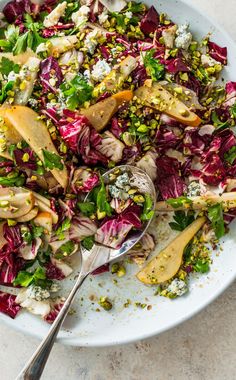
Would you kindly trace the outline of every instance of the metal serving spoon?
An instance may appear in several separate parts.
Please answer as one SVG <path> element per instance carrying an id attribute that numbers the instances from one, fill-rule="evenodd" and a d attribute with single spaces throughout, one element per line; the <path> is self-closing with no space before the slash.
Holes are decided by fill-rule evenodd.
<path id="1" fill-rule="evenodd" d="M 142 229 L 131 234 L 129 236 L 124 242 L 119 249 L 113 249 L 100 245 L 95 244 L 90 251 L 87 250 L 81 246 L 81 252 L 82 260 L 80 272 L 75 284 L 70 293 L 58 315 L 51 327 L 47 335 L 41 343 L 29 361 L 25 366 L 16 379 L 17 380 L 39 380 L 43 371 L 48 358 L 58 333 L 74 299 L 77 292 L 80 288 L 83 282 L 89 274 L 101 266 L 121 257 L 137 243 L 143 236 L 151 221 L 151 219 L 145 223 Z M 129 174 L 132 187 L 136 187 L 142 194 L 150 194 L 153 204 L 153 208 L 154 210 L 156 199 L 156 192 L 152 181 L 148 175 L 141 169 L 128 165 L 124 165 L 115 168 L 107 172 L 102 176 L 105 184 L 111 183 L 110 177 L 119 169 L 121 174 L 127 172 Z"/>

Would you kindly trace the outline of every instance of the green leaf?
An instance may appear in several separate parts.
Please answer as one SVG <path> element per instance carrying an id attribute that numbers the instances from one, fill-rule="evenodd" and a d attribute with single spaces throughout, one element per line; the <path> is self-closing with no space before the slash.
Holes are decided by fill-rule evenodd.
<path id="1" fill-rule="evenodd" d="M 153 48 L 145 53 L 144 60 L 144 65 L 146 69 L 148 75 L 151 76 L 151 77 L 153 81 L 157 81 L 163 79 L 165 73 L 165 69 L 164 65 L 160 64 L 158 59 L 153 58 L 155 51 Z"/>
<path id="2" fill-rule="evenodd" d="M 133 13 L 140 13 L 144 11 L 145 11 L 146 8 L 144 4 L 140 2 L 140 3 L 133 2 L 129 2 L 128 5 L 129 6 L 125 9 L 125 13 L 127 11 L 129 11 Z"/>
<path id="3" fill-rule="evenodd" d="M 184 211 L 176 211 L 174 214 L 173 218 L 175 222 L 170 222 L 169 224 L 172 229 L 178 231 L 182 231 L 195 220 L 194 217 L 194 213 L 191 211 L 186 212 Z"/>
<path id="4" fill-rule="evenodd" d="M 13 81 L 9 81 L 7 84 L 3 85 L 2 89 L 1 87 L 0 98 L 0 102 L 1 104 L 7 99 L 8 95 L 8 91 L 12 90 L 13 86 L 14 86 L 14 82 Z"/>
<path id="5" fill-rule="evenodd" d="M 233 165 L 234 162 L 236 158 L 236 146 L 234 146 L 230 148 L 224 155 L 224 159 L 231 165 Z"/>
<path id="6" fill-rule="evenodd" d="M 16 72 L 14 73 L 19 73 L 20 69 L 20 65 L 16 64 L 12 61 L 5 57 L 2 57 L 0 64 L 0 71 L 2 74 L 7 76 L 11 71 Z"/>
<path id="7" fill-rule="evenodd" d="M 79 106 L 83 105 L 84 103 L 92 98 L 93 86 L 89 84 L 85 78 L 80 74 L 78 74 L 70 83 L 64 82 L 60 87 L 60 89 L 62 93 L 65 100 L 67 106 L 70 110 L 74 110 Z"/>
<path id="8" fill-rule="evenodd" d="M 94 244 L 94 236 L 90 236 L 85 238 L 81 241 L 82 246 L 86 249 L 89 250 L 91 250 Z"/>
<path id="9" fill-rule="evenodd" d="M 177 198 L 170 198 L 165 202 L 170 205 L 174 208 L 179 208 L 186 205 L 191 205 L 192 203 L 191 199 L 188 198 L 184 196 L 181 196 Z"/>
<path id="10" fill-rule="evenodd" d="M 64 164 L 63 166 L 62 159 L 62 158 L 53 152 L 48 151 L 43 149 L 44 165 L 45 167 L 50 169 L 51 170 L 55 168 L 60 169 L 58 170 L 63 170 Z"/>
<path id="11" fill-rule="evenodd" d="M 36 284 L 38 284 L 40 280 L 46 280 L 46 273 L 44 268 L 38 267 L 33 273 L 25 271 L 20 271 L 17 276 L 13 283 L 14 286 L 18 286 L 27 287 L 33 283 Z"/>
<path id="12" fill-rule="evenodd" d="M 236 103 L 231 107 L 230 112 L 233 118 L 236 119 Z"/>
<path id="13" fill-rule="evenodd" d="M 26 230 L 23 234 L 22 236 L 24 241 L 28 244 L 30 244 L 35 238 L 40 237 L 44 234 L 44 227 L 40 226 L 36 226 L 33 222 L 30 225 L 30 230 Z"/>
<path id="14" fill-rule="evenodd" d="M 0 177 L 0 185 L 3 186 L 18 186 L 16 187 L 22 186 L 25 182 L 25 178 L 23 174 L 19 174 L 18 172 L 12 172 L 5 176 Z"/>
<path id="15" fill-rule="evenodd" d="M 28 45 L 27 44 L 28 36 L 29 32 L 27 32 L 19 36 L 12 51 L 13 53 L 13 55 L 17 55 L 21 53 L 26 51 Z"/>
<path id="16" fill-rule="evenodd" d="M 224 122 L 220 121 L 220 120 L 216 112 L 217 111 L 213 111 L 211 116 L 212 122 L 213 122 L 215 127 L 217 128 L 214 130 L 218 132 L 227 128 L 229 128 L 230 125 L 229 125 L 228 121 Z"/>
<path id="17" fill-rule="evenodd" d="M 61 259 L 69 256 L 74 252 L 75 248 L 75 243 L 72 241 L 67 241 L 66 243 L 62 244 L 55 254 L 55 258 L 57 259 Z"/>
<path id="18" fill-rule="evenodd" d="M 211 222 L 213 228 L 215 232 L 217 239 L 219 239 L 223 236 L 225 235 L 225 229 L 223 215 L 223 209 L 222 204 L 218 203 L 208 208 L 208 217 Z"/>
<path id="19" fill-rule="evenodd" d="M 55 234 L 58 236 L 59 240 L 61 240 L 65 239 L 65 235 L 64 232 L 68 230 L 70 228 L 71 224 L 71 222 L 69 218 L 66 218 L 62 223 L 60 227 L 56 230 Z"/>
<path id="20" fill-rule="evenodd" d="M 82 213 L 86 216 L 88 216 L 88 217 L 95 213 L 96 209 L 95 203 L 91 202 L 78 202 L 77 205 Z"/>
<path id="21" fill-rule="evenodd" d="M 210 267 L 209 262 L 203 259 L 198 258 L 194 266 L 194 270 L 197 272 L 203 273 L 207 273 L 210 269 Z"/>
<path id="22" fill-rule="evenodd" d="M 97 194 L 96 205 L 97 203 L 97 210 L 100 215 L 104 214 L 104 216 L 103 217 L 112 215 L 112 209 L 108 201 L 107 202 L 107 197 L 106 190 L 102 177 L 100 177 L 101 184 L 99 190 Z"/>
<path id="23" fill-rule="evenodd" d="M 154 213 L 153 206 L 153 202 L 151 197 L 150 194 L 145 194 L 145 201 L 143 207 L 143 211 L 141 216 L 141 220 L 143 221 L 147 221 L 151 219 L 153 217 Z"/>

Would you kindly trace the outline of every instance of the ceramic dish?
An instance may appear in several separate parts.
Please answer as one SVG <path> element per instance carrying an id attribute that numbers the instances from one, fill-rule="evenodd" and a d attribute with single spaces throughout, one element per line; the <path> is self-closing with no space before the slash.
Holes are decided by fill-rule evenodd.
<path id="1" fill-rule="evenodd" d="M 211 271 L 205 275 L 196 276 L 191 280 L 190 291 L 187 295 L 172 301 L 168 299 L 155 296 L 155 289 L 143 286 L 134 276 L 138 269 L 133 265 L 127 265 L 127 275 L 118 280 L 117 285 L 113 281 L 110 273 L 90 277 L 84 285 L 73 307 L 74 311 L 67 319 L 64 325 L 64 329 L 60 332 L 58 339 L 61 343 L 76 346 L 104 346 L 127 343 L 156 335 L 173 327 L 190 318 L 204 308 L 225 290 L 236 277 L 236 258 L 234 254 L 236 223 L 231 224 L 229 233 L 222 240 L 220 254 L 214 253 Z M 148 6 L 155 5 L 158 12 L 166 13 L 177 23 L 188 22 L 195 38 L 200 39 L 210 32 L 213 36 L 213 40 L 222 46 L 228 46 L 229 62 L 223 74 L 225 80 L 236 80 L 233 65 L 236 60 L 236 46 L 231 39 L 218 25 L 189 4 L 187 0 L 167 0 L 163 3 L 146 0 Z M 0 319 L 10 326 L 26 334 L 41 338 L 47 333 L 48 325 L 36 317 L 24 311 L 14 321 L 0 314 Z M 107 295 L 114 300 L 114 308 L 108 313 L 104 310 L 97 312 L 97 303 L 93 301 L 103 295 Z M 65 281 L 65 292 L 72 288 L 73 278 Z M 153 307 L 143 309 L 135 306 L 135 302 L 148 304 Z M 170 239 L 159 242 L 158 250 L 168 243 Z M 128 299 L 132 299 L 132 303 L 129 307 L 123 308 Z M 6 3 L 1 1 L 2 6 Z"/>

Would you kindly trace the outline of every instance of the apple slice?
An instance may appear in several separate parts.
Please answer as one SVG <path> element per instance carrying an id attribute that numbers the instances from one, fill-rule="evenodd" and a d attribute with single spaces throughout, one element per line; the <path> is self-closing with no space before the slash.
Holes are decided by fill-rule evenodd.
<path id="1" fill-rule="evenodd" d="M 55 154 L 58 155 L 58 153 L 51 139 L 51 137 L 45 124 L 42 120 L 39 119 L 39 115 L 35 112 L 29 108 L 24 106 L 14 106 L 10 108 L 5 110 L 5 120 L 14 127 L 17 131 L 29 145 L 39 158 L 44 162 L 43 149 Z M 66 167 L 64 165 L 62 170 L 55 168 L 51 170 L 51 172 L 61 186 L 66 189 L 68 182 L 68 175 Z"/>
<path id="2" fill-rule="evenodd" d="M 47 212 L 40 212 L 36 217 L 33 221 L 34 221 L 35 225 L 43 227 L 47 232 L 51 233 L 52 229 L 52 223 L 53 225 L 52 217 L 51 213 Z"/>
<path id="3" fill-rule="evenodd" d="M 132 56 L 128 56 L 123 60 L 111 70 L 111 71 L 103 80 L 100 84 L 96 86 L 93 93 L 95 97 L 96 97 L 105 92 L 106 91 L 112 92 L 121 87 L 127 78 L 136 67 L 137 63 L 136 59 Z"/>
<path id="4" fill-rule="evenodd" d="M 33 194 L 35 198 L 35 202 L 41 212 L 43 212 L 50 213 L 51 215 L 53 224 L 56 224 L 58 221 L 58 217 L 57 213 L 52 210 L 51 207 L 50 200 L 44 197 L 37 193 L 33 192 Z"/>
<path id="5" fill-rule="evenodd" d="M 137 278 L 143 283 L 152 285 L 155 284 L 159 284 L 169 280 L 175 276 L 181 266 L 184 250 L 187 245 L 192 239 L 204 224 L 206 221 L 206 217 L 201 217 L 197 219 L 183 231 L 163 250 L 144 267 L 141 271 L 136 274 Z"/>
<path id="6" fill-rule="evenodd" d="M 79 112 L 87 118 L 92 126 L 98 131 L 103 130 L 109 122 L 112 117 L 118 110 L 119 106 L 132 100 L 133 96 L 133 92 L 128 90 L 126 91 L 122 91 L 99 102 L 91 106 L 87 109 L 83 109 Z"/>
<path id="7" fill-rule="evenodd" d="M 37 206 L 35 207 L 28 213 L 27 214 L 20 217 L 16 219 L 16 221 L 22 223 L 27 222 L 33 219 L 37 216 L 38 212 L 38 208 Z"/>
<path id="8" fill-rule="evenodd" d="M 201 119 L 184 104 L 163 87 L 157 83 L 153 83 L 151 86 L 145 85 L 139 88 L 135 91 L 134 95 L 138 97 L 145 105 L 164 113 L 172 117 L 181 123 L 189 126 L 198 127 L 201 123 Z"/>
<path id="9" fill-rule="evenodd" d="M 25 189 L 18 187 L 9 187 L 5 188 L 0 188 L 0 218 L 5 219 L 14 219 L 19 218 L 27 214 L 31 211 L 34 206 L 35 200 L 33 194 L 29 191 Z"/>

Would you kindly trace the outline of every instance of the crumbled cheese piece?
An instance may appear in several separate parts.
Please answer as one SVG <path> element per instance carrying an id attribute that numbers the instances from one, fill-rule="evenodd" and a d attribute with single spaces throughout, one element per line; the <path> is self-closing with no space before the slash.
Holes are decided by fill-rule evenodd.
<path id="1" fill-rule="evenodd" d="M 126 13 L 125 11 L 125 17 L 129 19 L 131 19 L 133 17 L 133 13 L 131 11 L 127 11 Z"/>
<path id="2" fill-rule="evenodd" d="M 84 47 L 88 50 L 90 54 L 94 54 L 95 49 L 99 42 L 98 43 L 98 39 L 101 35 L 101 31 L 97 28 L 92 31 L 93 32 L 88 33 L 85 39 L 84 43 Z"/>
<path id="3" fill-rule="evenodd" d="M 175 40 L 175 44 L 177 48 L 182 48 L 183 50 L 187 50 L 189 47 L 192 41 L 192 35 L 188 30 L 189 25 L 187 24 L 182 24 L 184 25 L 180 25 L 176 33 L 177 34 L 177 38 Z"/>
<path id="4" fill-rule="evenodd" d="M 126 173 L 122 173 L 124 174 L 119 175 L 116 180 L 115 184 L 117 187 L 123 189 L 125 185 L 129 185 L 130 184 L 130 180 L 128 174 Z"/>
<path id="5" fill-rule="evenodd" d="M 60 286 L 59 284 L 55 283 L 53 283 L 50 288 L 50 292 L 54 293 L 59 291 L 61 287 Z"/>
<path id="6" fill-rule="evenodd" d="M 203 54 L 201 57 L 201 62 L 204 68 L 210 67 L 214 67 L 215 65 L 219 65 L 219 62 L 218 62 L 213 58 L 208 55 Z"/>
<path id="7" fill-rule="evenodd" d="M 16 79 L 20 76 L 18 74 L 13 71 L 11 71 L 8 75 L 8 81 L 16 81 Z"/>
<path id="8" fill-rule="evenodd" d="M 51 27 L 57 24 L 59 20 L 64 14 L 67 6 L 67 2 L 65 0 L 63 3 L 59 3 L 48 16 L 46 16 L 44 20 L 43 25 L 47 28 Z"/>
<path id="9" fill-rule="evenodd" d="M 188 186 L 187 193 L 187 197 L 190 197 L 199 196 L 203 194 L 207 191 L 206 188 L 203 183 L 195 181 L 192 181 Z"/>
<path id="10" fill-rule="evenodd" d="M 95 81 L 100 82 L 110 73 L 111 69 L 111 68 L 108 63 L 107 63 L 105 59 L 101 60 L 99 60 L 93 67 L 93 69 L 91 75 L 92 79 Z"/>
<path id="11" fill-rule="evenodd" d="M 117 187 L 115 186 L 117 185 L 109 185 L 109 190 L 112 197 L 118 199 L 122 200 L 126 200 L 130 197 L 128 193 L 129 188 L 131 187 L 128 187 L 128 189 L 124 188 L 126 189 L 121 189 Z"/>
<path id="12" fill-rule="evenodd" d="M 90 12 L 90 8 L 88 6 L 84 5 L 81 7 L 80 7 L 78 11 L 73 13 L 72 14 L 72 20 L 75 24 L 76 28 L 80 29 L 80 30 L 84 29 L 85 25 L 88 20 L 88 16 Z"/>
<path id="13" fill-rule="evenodd" d="M 50 298 L 50 292 L 48 290 L 44 289 L 39 286 L 36 286 L 32 285 L 27 288 L 27 294 L 26 294 L 28 298 L 33 299 L 37 301 L 42 301 L 46 299 Z"/>
<path id="14" fill-rule="evenodd" d="M 171 283 L 167 288 L 167 292 L 177 296 L 181 296 L 187 292 L 188 291 L 188 287 L 186 283 L 182 280 L 180 280 L 176 278 Z"/>
<path id="15" fill-rule="evenodd" d="M 100 25 L 101 23 L 101 25 L 104 24 L 106 22 L 108 18 L 108 14 L 106 9 L 104 9 L 102 13 L 98 15 L 98 20 Z"/>

